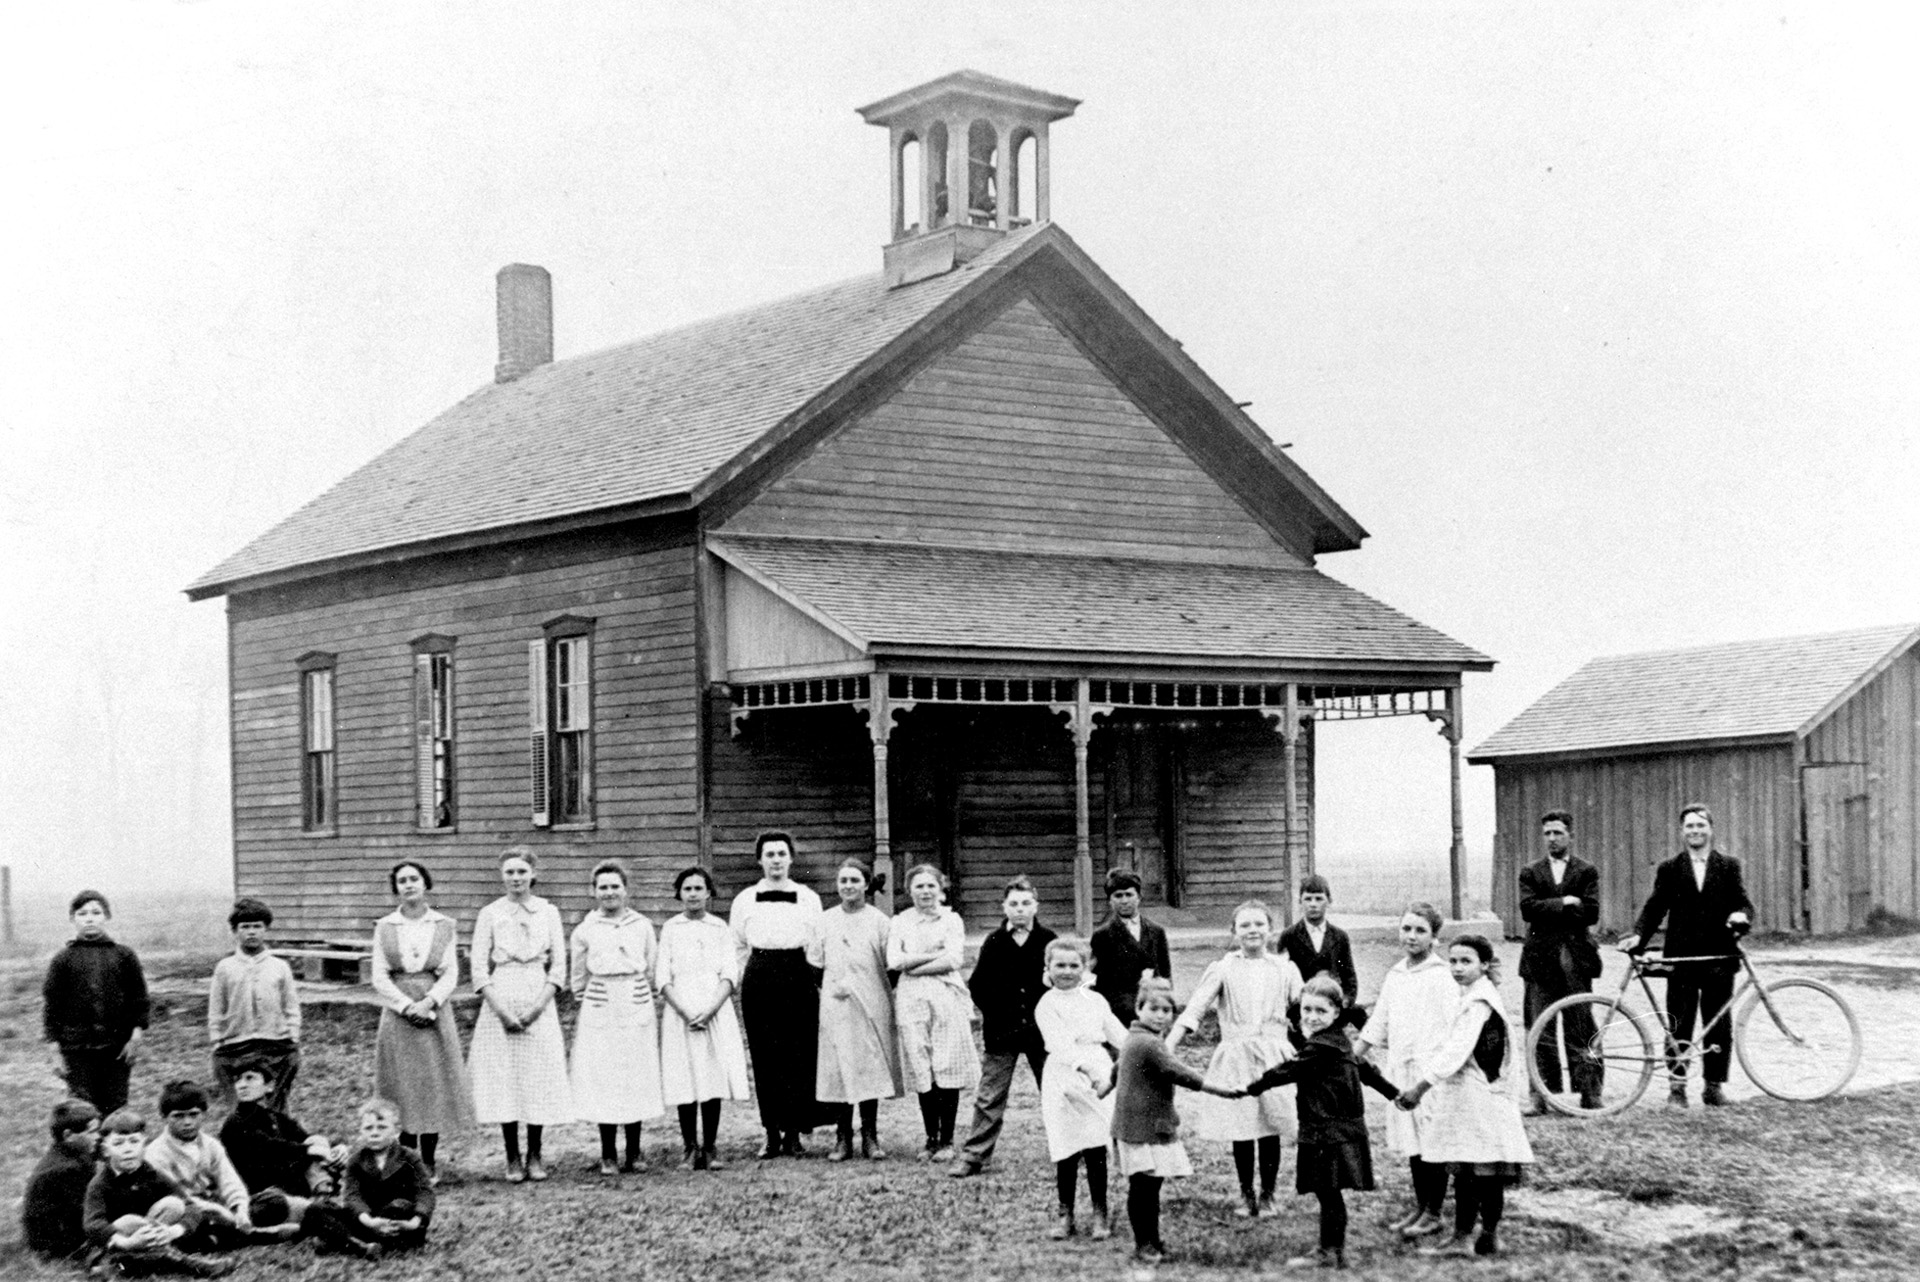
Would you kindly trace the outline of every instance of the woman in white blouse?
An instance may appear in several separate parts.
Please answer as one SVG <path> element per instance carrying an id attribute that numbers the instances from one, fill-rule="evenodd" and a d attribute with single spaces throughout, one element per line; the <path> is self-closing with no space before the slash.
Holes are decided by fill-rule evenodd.
<path id="1" fill-rule="evenodd" d="M 399 907 L 376 923 L 372 949 L 372 985 L 383 1005 L 376 1041 L 375 1094 L 394 1102 L 400 1111 L 401 1142 L 418 1150 L 431 1176 L 437 1180 L 437 1145 L 440 1134 L 464 1130 L 474 1123 L 472 1102 L 453 1013 L 447 1006 L 458 981 L 457 932 L 454 920 L 432 909 L 425 898 L 433 883 L 429 870 L 419 862 L 408 860 L 393 865 L 388 878 Z"/>
<path id="2" fill-rule="evenodd" d="M 646 1167 L 640 1148 L 642 1120 L 661 1116 L 660 1055 L 652 980 L 656 949 L 654 928 L 647 918 L 629 908 L 626 870 L 611 859 L 595 866 L 590 880 L 597 907 L 574 930 L 569 948 L 572 990 L 579 1004 L 571 1067 L 571 1088 L 582 1120 L 598 1124 L 601 1146 L 600 1173 L 635 1172 Z M 625 1126 L 625 1162 L 616 1168 L 616 1129 Z"/>
<path id="3" fill-rule="evenodd" d="M 892 918 L 887 945 L 887 965 L 901 975 L 893 999 L 906 1087 L 918 1093 L 926 1137 L 924 1159 L 944 1164 L 953 1160 L 952 1146 L 960 1091 L 977 1085 L 980 1070 L 971 1027 L 972 999 L 959 974 L 964 960 L 964 924 L 958 914 L 941 903 L 948 883 L 939 869 L 927 863 L 910 868 L 905 881 L 914 907 Z"/>
<path id="4" fill-rule="evenodd" d="M 760 1156 L 764 1159 L 805 1153 L 799 1135 L 819 1123 L 821 1110 L 814 1096 L 819 993 L 816 973 L 805 954 L 822 909 L 818 894 L 790 878 L 795 851 L 792 838 L 784 832 L 765 832 L 756 839 L 756 856 L 764 872 L 761 880 L 734 897 L 728 921 L 744 963 L 740 995 L 757 1100 L 767 1139 Z"/>
<path id="5" fill-rule="evenodd" d="M 574 1120 L 562 1031 L 553 1001 L 568 979 L 566 943 L 559 913 L 552 903 L 532 893 L 538 859 L 532 850 L 517 845 L 502 853 L 499 868 L 505 894 L 482 909 L 476 918 L 471 953 L 474 986 L 484 999 L 471 1042 L 468 1062 L 477 1120 L 501 1125 L 509 1183 L 548 1178 L 540 1153 L 543 1127 Z M 527 1142 L 524 1166 L 519 1141 L 519 1123 L 526 1122 Z"/>
<path id="6" fill-rule="evenodd" d="M 710 871 L 696 865 L 680 871 L 674 882 L 675 897 L 684 909 L 661 927 L 654 982 L 663 1000 L 660 1047 L 663 1102 L 676 1108 L 684 1146 L 682 1170 L 722 1170 L 715 1149 L 723 1101 L 749 1098 L 747 1060 L 733 1001 L 741 974 L 734 939 L 726 923 L 707 910 L 716 891 Z"/>

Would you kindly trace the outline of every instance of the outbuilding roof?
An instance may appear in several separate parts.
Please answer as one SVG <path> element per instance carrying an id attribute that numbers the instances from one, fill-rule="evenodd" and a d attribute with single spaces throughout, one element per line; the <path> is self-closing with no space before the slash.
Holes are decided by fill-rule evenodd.
<path id="1" fill-rule="evenodd" d="M 1324 664 L 1431 664 L 1454 669 L 1492 667 L 1487 656 L 1315 570 L 1180 563 L 887 542 L 717 535 L 708 540 L 711 551 L 868 652 L 890 648 L 972 652 L 1090 654 L 1166 659 Z"/>
<path id="2" fill-rule="evenodd" d="M 1477 763 L 1533 755 L 1599 752 L 1619 748 L 1808 734 L 1835 707 L 1920 640 L 1920 631 L 1912 624 L 1594 658 L 1474 749 L 1468 759 Z"/>

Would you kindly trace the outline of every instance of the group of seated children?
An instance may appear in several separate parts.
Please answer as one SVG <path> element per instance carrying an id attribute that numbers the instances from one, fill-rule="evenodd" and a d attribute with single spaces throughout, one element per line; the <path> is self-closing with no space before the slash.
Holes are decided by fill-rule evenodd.
<path id="1" fill-rule="evenodd" d="M 23 1211 L 28 1247 L 43 1256 L 90 1262 L 106 1277 L 174 1273 L 213 1278 L 232 1271 L 233 1261 L 207 1254 L 309 1234 L 325 1248 L 369 1258 L 423 1244 L 434 1210 L 434 1190 L 419 1156 L 399 1143 L 397 1109 L 383 1098 L 368 1099 L 359 1109 L 358 1145 L 351 1150 L 309 1133 L 293 1118 L 270 1107 L 271 1067 L 258 1061 L 237 1065 L 233 1083 L 239 1103 L 216 1137 L 203 1131 L 209 1100 L 205 1089 L 192 1081 L 170 1081 L 159 1098 L 162 1132 L 148 1140 L 146 1117 L 131 1107 L 118 1108 L 103 1120 L 86 1101 L 65 1100 L 52 1111 L 52 1145 L 29 1180 Z"/>

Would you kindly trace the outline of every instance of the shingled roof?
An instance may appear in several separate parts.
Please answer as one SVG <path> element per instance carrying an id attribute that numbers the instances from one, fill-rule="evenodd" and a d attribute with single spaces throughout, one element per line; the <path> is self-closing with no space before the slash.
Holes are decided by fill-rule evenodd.
<path id="1" fill-rule="evenodd" d="M 1915 624 L 1903 624 L 1836 633 L 1772 639 L 1594 658 L 1468 754 L 1474 763 L 1541 754 L 1592 753 L 1624 747 L 1801 735 L 1810 731 L 1837 703 L 1920 640 Z"/>
<path id="2" fill-rule="evenodd" d="M 914 544 L 723 535 L 709 539 L 711 550 L 867 650 L 885 648 L 1124 655 L 1353 665 L 1367 662 L 1428 663 L 1453 668 L 1491 668 L 1488 657 L 1315 570 L 1157 562 Z"/>
<path id="3" fill-rule="evenodd" d="M 959 268 L 920 283 L 888 290 L 877 273 L 679 328 L 608 350 L 546 364 L 509 383 L 488 383 L 287 517 L 189 586 L 189 596 L 209 596 L 234 583 L 297 567 L 451 537 L 691 494 L 706 479 L 936 309 L 1050 230 L 1045 226 L 1016 231 Z"/>

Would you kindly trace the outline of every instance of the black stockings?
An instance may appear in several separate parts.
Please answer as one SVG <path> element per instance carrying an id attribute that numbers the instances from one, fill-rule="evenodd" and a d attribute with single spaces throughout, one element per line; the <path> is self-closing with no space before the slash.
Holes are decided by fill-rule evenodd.
<path id="1" fill-rule="evenodd" d="M 877 1135 L 877 1118 L 878 1100 L 866 1100 L 858 1104 L 861 1132 L 866 1135 Z M 838 1118 L 837 1129 L 839 1136 L 850 1140 L 853 1134 L 853 1121 L 855 1106 L 851 1104 L 842 1105 Z"/>
<path id="2" fill-rule="evenodd" d="M 1266 1136 L 1254 1141 L 1234 1141 L 1232 1145 L 1235 1164 L 1243 1194 L 1249 1198 L 1254 1197 L 1254 1182 L 1256 1146 L 1260 1181 L 1259 1190 L 1261 1198 L 1271 1198 L 1275 1190 L 1281 1155 L 1279 1136 Z"/>
<path id="3" fill-rule="evenodd" d="M 501 1123 L 501 1129 L 507 1161 L 511 1164 L 521 1161 L 521 1152 L 518 1122 Z M 526 1160 L 530 1162 L 541 1160 L 543 1127 L 535 1124 L 526 1124 Z"/>
<path id="4" fill-rule="evenodd" d="M 1444 1203 L 1448 1179 L 1448 1167 L 1442 1163 L 1428 1163 L 1414 1157 L 1410 1162 L 1411 1179 L 1417 1204 L 1421 1212 L 1439 1216 Z"/>
<path id="5" fill-rule="evenodd" d="M 919 1094 L 919 1103 L 929 1148 L 951 1147 L 958 1113 L 959 1090 L 955 1088 L 942 1088 L 937 1086 Z"/>
<path id="6" fill-rule="evenodd" d="M 619 1128 L 616 1124 L 599 1124 L 602 1162 L 611 1163 L 617 1161 L 616 1138 Z M 631 1165 L 636 1162 L 640 1153 L 642 1123 L 630 1123 L 625 1125 L 625 1140 L 626 1162 Z"/>
<path id="7" fill-rule="evenodd" d="M 1337 1188 L 1319 1190 L 1317 1196 L 1319 1203 L 1319 1245 L 1324 1250 L 1344 1250 L 1348 1220 L 1348 1215 L 1341 1190 Z"/>
<path id="8" fill-rule="evenodd" d="M 1127 1203 L 1136 1249 L 1160 1248 L 1160 1191 L 1163 1181 L 1161 1177 L 1145 1174 L 1134 1174 L 1129 1180 Z"/>
<path id="9" fill-rule="evenodd" d="M 1505 1180 L 1497 1176 L 1472 1175 L 1463 1171 L 1455 1176 L 1455 1235 L 1463 1237 L 1471 1233 L 1477 1216 L 1483 1233 L 1490 1237 L 1494 1234 L 1504 1211 Z"/>
<path id="10" fill-rule="evenodd" d="M 690 1153 L 700 1148 L 711 1151 L 715 1145 L 723 1101 L 717 1098 L 701 1101 L 698 1105 L 687 1103 L 678 1105 L 678 1117 L 685 1150 Z M 696 1133 L 696 1115 L 700 1128 L 704 1134 L 704 1142 Z"/>
<path id="11" fill-rule="evenodd" d="M 400 1137 L 401 1144 L 418 1152 L 426 1165 L 431 1168 L 435 1165 L 439 1135 L 435 1133 L 402 1133 Z"/>
<path id="12" fill-rule="evenodd" d="M 1096 1218 L 1107 1213 L 1108 1153 L 1105 1147 L 1087 1149 L 1056 1162 L 1056 1184 L 1060 1210 L 1071 1214 L 1076 1200 L 1076 1176 L 1079 1165 L 1084 1160 L 1090 1200 Z"/>

